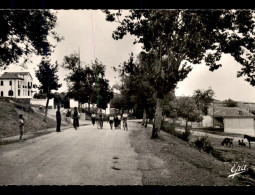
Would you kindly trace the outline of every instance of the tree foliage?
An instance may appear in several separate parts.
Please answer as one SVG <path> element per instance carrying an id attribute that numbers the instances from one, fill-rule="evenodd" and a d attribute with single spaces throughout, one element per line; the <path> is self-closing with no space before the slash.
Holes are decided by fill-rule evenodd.
<path id="1" fill-rule="evenodd" d="M 7 68 L 8 65 L 12 63 L 19 62 L 20 57 L 25 58 L 24 63 L 28 61 L 30 56 L 29 55 L 33 53 L 37 55 L 50 55 L 54 48 L 54 45 L 51 44 L 49 40 L 49 36 L 56 40 L 58 42 L 64 39 L 58 35 L 53 29 L 54 29 L 57 23 L 57 18 L 55 14 L 51 11 L 47 10 L 0 10 L 0 24 L 1 28 L 0 35 L 0 68 Z"/>
<path id="2" fill-rule="evenodd" d="M 66 80 L 68 81 L 68 93 L 69 97 L 74 99 L 80 103 L 96 104 L 98 108 L 105 109 L 112 98 L 113 97 L 113 93 L 109 85 L 109 81 L 105 77 L 105 65 L 104 65 L 96 59 L 91 65 L 85 64 L 80 62 L 78 54 L 72 54 L 69 56 L 64 56 L 64 62 L 63 67 L 71 71 L 71 73 L 67 76 Z"/>
<path id="3" fill-rule="evenodd" d="M 212 89 L 202 90 L 198 89 L 194 91 L 193 97 L 197 106 L 198 110 L 200 110 L 201 111 L 203 115 L 208 115 L 208 109 L 209 107 L 213 101 L 214 91 Z"/>
<path id="4" fill-rule="evenodd" d="M 161 125 L 163 101 L 165 95 L 175 88 L 178 82 L 184 80 L 192 69 L 191 64 L 200 64 L 204 62 L 212 72 L 222 66 L 219 62 L 223 54 L 229 54 L 239 63 L 244 67 L 236 74 L 239 76 L 248 75 L 247 79 L 251 84 L 255 84 L 254 79 L 254 72 L 253 65 L 255 57 L 254 31 L 255 25 L 254 14 L 254 10 L 130 10 L 128 15 L 123 16 L 121 11 L 115 11 L 111 12 L 105 9 L 106 19 L 107 21 L 120 23 L 112 35 L 113 39 L 118 40 L 129 34 L 136 36 L 135 43 L 142 43 L 144 51 L 150 53 L 154 59 L 150 69 L 153 73 L 151 80 L 151 84 L 156 91 L 157 98 L 156 115 L 152 137 L 158 137 Z"/>
<path id="5" fill-rule="evenodd" d="M 238 105 L 239 104 L 235 101 L 231 99 L 227 99 L 229 100 L 224 100 L 223 103 L 224 103 L 226 107 L 237 107 Z"/>
<path id="6" fill-rule="evenodd" d="M 177 116 L 184 119 L 186 122 L 186 129 L 184 130 L 187 130 L 187 124 L 189 121 L 192 122 L 198 122 L 202 121 L 202 117 L 200 113 L 200 110 L 198 110 L 197 105 L 194 99 L 195 98 L 190 97 L 186 97 L 185 96 L 177 98 L 175 103 L 176 105 Z"/>
<path id="7" fill-rule="evenodd" d="M 139 110 L 143 110 L 149 114 L 155 107 L 156 101 L 155 103 L 156 96 L 154 88 L 150 84 L 150 78 L 151 74 L 149 67 L 150 60 L 149 56 L 145 52 L 141 52 L 137 57 L 136 62 L 133 53 L 131 53 L 130 58 L 117 68 L 114 69 L 119 73 L 119 77 L 121 78 L 122 84 L 120 85 L 115 85 L 115 87 L 121 92 L 121 96 L 116 97 L 113 103 L 117 106 L 121 106 L 121 109 L 134 109 L 135 111 Z"/>
<path id="8" fill-rule="evenodd" d="M 208 109 L 211 104 L 213 100 L 214 91 L 210 88 L 206 90 L 202 90 L 198 89 L 194 91 L 193 96 L 189 97 L 185 97 L 185 96 L 178 97 L 172 96 L 172 100 L 168 102 L 168 108 L 170 118 L 174 118 L 178 117 L 183 118 L 186 122 L 186 131 L 187 129 L 187 123 L 190 122 L 201 122 L 203 118 L 203 116 L 208 114 Z"/>

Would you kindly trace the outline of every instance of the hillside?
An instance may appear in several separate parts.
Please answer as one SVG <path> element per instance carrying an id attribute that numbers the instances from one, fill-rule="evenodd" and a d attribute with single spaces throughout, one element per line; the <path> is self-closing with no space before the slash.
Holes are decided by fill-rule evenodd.
<path id="1" fill-rule="evenodd" d="M 44 129 L 49 128 L 56 127 L 56 122 L 52 119 L 48 118 L 47 123 L 43 121 L 44 117 L 42 114 L 35 113 L 31 107 L 31 105 L 26 103 L 19 102 L 19 103 L 15 102 L 12 100 L 5 98 L 0 97 L 0 139 L 6 137 L 17 135 L 19 135 L 19 114 L 23 114 L 25 123 L 25 133 L 29 132 L 33 132 Z"/>

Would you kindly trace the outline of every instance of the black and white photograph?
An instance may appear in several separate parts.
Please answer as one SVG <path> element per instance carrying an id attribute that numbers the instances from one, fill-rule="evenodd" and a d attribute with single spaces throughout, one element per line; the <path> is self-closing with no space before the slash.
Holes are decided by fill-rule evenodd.
<path id="1" fill-rule="evenodd" d="M 255 10 L 251 9 L 0 9 L 0 186 L 127 186 L 255 186 Z"/>

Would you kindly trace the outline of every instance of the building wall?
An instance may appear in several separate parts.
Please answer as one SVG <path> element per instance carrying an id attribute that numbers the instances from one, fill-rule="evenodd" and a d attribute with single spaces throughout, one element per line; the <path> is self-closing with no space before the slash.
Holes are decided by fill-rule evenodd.
<path id="1" fill-rule="evenodd" d="M 34 94 L 32 92 L 33 88 L 28 88 L 28 82 L 33 82 L 31 77 L 28 75 L 22 75 L 18 77 L 24 78 L 24 80 L 10 79 L 4 79 L 0 80 L 0 82 L 3 81 L 4 83 L 4 85 L 2 87 L 0 84 L 0 94 L 1 96 L 1 91 L 3 91 L 3 96 L 5 97 L 22 98 L 32 98 Z M 9 96 L 9 90 L 12 90 L 13 92 L 13 96 Z M 20 90 L 20 96 L 18 96 L 18 90 Z M 12 85 L 10 87 L 10 81 L 12 81 Z M 24 88 L 22 87 L 25 86 Z M 28 93 L 29 90 L 29 95 Z M 19 87 L 20 85 L 20 89 Z"/>
<path id="2" fill-rule="evenodd" d="M 10 97 L 12 96 L 8 96 L 8 94 L 9 90 L 13 90 L 13 96 L 11 97 L 15 97 L 16 93 L 15 95 L 14 82 L 14 80 L 6 79 L 5 79 L 1 80 L 0 79 L 0 84 L 3 80 L 3 86 L 1 86 L 1 84 L 0 85 L 0 96 L 2 91 L 3 92 L 3 96 L 6 97 Z M 12 86 L 9 85 L 9 82 L 12 81 Z"/>
<path id="3" fill-rule="evenodd" d="M 253 136 L 255 135 L 254 124 L 254 119 L 252 118 L 224 118 L 224 132 L 233 133 L 245 134 Z"/>
<path id="4" fill-rule="evenodd" d="M 212 117 L 208 115 L 207 116 L 203 116 L 202 126 L 205 127 L 212 127 L 213 125 Z"/>
<path id="5" fill-rule="evenodd" d="M 19 77 L 25 79 L 20 82 L 21 88 L 19 88 L 21 91 L 21 96 L 23 96 L 23 98 L 32 98 L 34 94 L 32 92 L 33 88 L 32 87 L 30 88 L 28 88 L 28 82 L 31 82 L 32 82 L 33 85 L 33 80 L 29 75 L 18 75 Z M 18 83 L 17 81 L 17 85 L 18 87 Z M 28 94 L 29 91 L 29 96 Z M 30 84 L 31 87 L 31 83 Z M 24 89 L 23 87 L 24 85 Z"/>
<path id="6" fill-rule="evenodd" d="M 71 108 L 77 107 L 78 109 L 78 101 L 76 101 L 72 99 L 70 99 L 70 108 Z"/>

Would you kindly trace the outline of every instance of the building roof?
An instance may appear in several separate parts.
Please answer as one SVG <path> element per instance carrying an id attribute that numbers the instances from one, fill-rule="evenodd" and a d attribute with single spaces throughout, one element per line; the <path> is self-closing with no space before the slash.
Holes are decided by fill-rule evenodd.
<path id="1" fill-rule="evenodd" d="M 0 75 L 0 79 L 17 79 L 24 80 L 21 78 L 17 76 L 19 75 L 28 75 L 32 78 L 31 74 L 28 72 L 4 72 L 4 73 L 1 77 Z"/>
<path id="2" fill-rule="evenodd" d="M 234 118 L 255 118 L 255 116 L 253 114 L 246 111 L 242 109 L 235 107 L 216 107 L 214 113 L 214 117 L 231 118 L 231 117 Z"/>
<path id="3" fill-rule="evenodd" d="M 11 72 L 4 72 L 4 73 L 0 78 L 1 79 L 16 79 L 23 80 L 23 79 L 17 76 L 18 75 Z"/>

